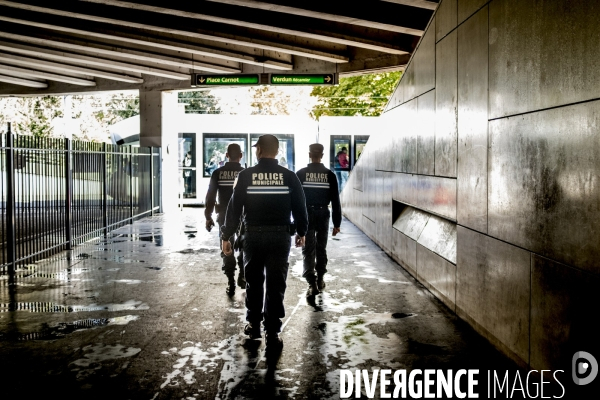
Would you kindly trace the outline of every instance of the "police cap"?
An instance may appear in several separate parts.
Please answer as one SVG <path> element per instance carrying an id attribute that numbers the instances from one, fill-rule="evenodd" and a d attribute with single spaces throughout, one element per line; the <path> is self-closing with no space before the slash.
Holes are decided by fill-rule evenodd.
<path id="1" fill-rule="evenodd" d="M 324 148 L 322 144 L 318 143 L 314 143 L 309 146 L 309 152 L 316 155 L 323 154 Z"/>
<path id="2" fill-rule="evenodd" d="M 256 144 L 251 147 L 261 146 L 262 151 L 269 153 L 277 153 L 279 147 L 279 143 L 278 139 L 274 136 L 269 134 L 264 135 L 260 136 Z"/>

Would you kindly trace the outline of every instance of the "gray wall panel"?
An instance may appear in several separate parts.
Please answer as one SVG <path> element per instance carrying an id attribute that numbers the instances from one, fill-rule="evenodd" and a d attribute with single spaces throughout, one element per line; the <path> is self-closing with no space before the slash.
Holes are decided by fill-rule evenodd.
<path id="1" fill-rule="evenodd" d="M 530 297 L 530 253 L 524 250 L 481 234 L 458 225 L 457 232 L 457 268 L 456 309 L 459 316 L 472 320 L 481 333 L 492 339 L 498 340 L 510 351 L 526 364 L 529 359 L 529 319 Z"/>
<path id="2" fill-rule="evenodd" d="M 418 49 L 413 58 L 413 62 L 415 65 L 415 96 L 419 96 L 428 91 L 435 88 L 435 29 L 430 29 L 426 31 L 421 39 Z M 435 27 L 435 15 L 430 26 Z"/>
<path id="3" fill-rule="evenodd" d="M 384 251 L 391 255 L 392 245 L 392 235 L 393 227 L 392 229 L 393 217 L 392 207 L 393 187 L 393 183 L 392 178 L 395 173 L 389 172 L 383 172 L 383 193 L 382 198 L 383 218 L 381 222 L 382 226 L 381 231 L 383 236 L 381 240 L 383 244 Z"/>
<path id="4" fill-rule="evenodd" d="M 599 278 L 555 262 L 539 256 L 534 255 L 532 261 L 531 316 L 531 369 L 562 369 L 568 372 L 571 368 L 571 359 L 575 351 L 583 350 L 598 355 L 597 331 L 589 329 L 590 320 L 597 321 L 600 314 L 597 308 L 597 289 L 600 285 Z"/>
<path id="5" fill-rule="evenodd" d="M 458 220 L 460 224 L 485 233 L 487 232 L 487 188 L 488 92 L 488 75 L 487 71 L 488 57 L 487 23 L 488 11 L 486 6 L 458 28 L 458 169 L 457 173 L 458 181 Z"/>
<path id="6" fill-rule="evenodd" d="M 407 173 L 417 173 L 417 144 L 418 130 L 416 122 L 417 120 L 417 98 L 401 105 L 403 122 L 401 125 L 400 135 L 397 142 L 398 146 L 396 149 L 395 154 L 398 159 L 396 162 L 396 171 Z"/>
<path id="7" fill-rule="evenodd" d="M 417 205 L 418 199 L 417 200 L 418 190 L 418 176 L 416 175 L 399 173 L 395 173 L 392 178 L 393 182 L 393 199 L 406 204 Z"/>
<path id="8" fill-rule="evenodd" d="M 600 132 L 596 127 L 600 126 L 600 100 L 516 117 L 490 121 L 489 231 L 491 235 L 523 247 L 561 262 L 600 274 L 600 230 Z"/>
<path id="9" fill-rule="evenodd" d="M 600 30 L 597 25 L 600 12 L 600 2 L 588 1 L 576 6 L 571 1 L 537 1 L 504 0 L 490 2 L 490 116 L 494 118 L 597 98 L 600 85 L 600 75 L 597 67 L 600 63 Z"/>
<path id="10" fill-rule="evenodd" d="M 416 241 L 413 240 L 397 230 L 393 229 L 393 248 L 392 255 L 395 260 L 412 275 L 416 277 L 417 273 L 416 245 Z"/>
<path id="11" fill-rule="evenodd" d="M 393 225 L 394 228 L 410 238 L 417 241 L 431 216 L 432 215 L 412 207 L 405 207 L 401 212 L 399 217 L 396 220 Z"/>
<path id="12" fill-rule="evenodd" d="M 455 311 L 456 279 L 456 266 L 429 250 L 417 243 L 417 279 L 440 299 L 450 308 Z"/>
<path id="13" fill-rule="evenodd" d="M 457 76 L 457 32 L 454 31 L 436 45 L 436 112 L 435 119 L 436 123 L 435 130 L 435 175 L 451 177 L 456 177 L 457 173 L 457 101 L 458 97 Z"/>
<path id="14" fill-rule="evenodd" d="M 433 215 L 428 219 L 427 223 L 418 239 L 418 243 L 456 265 L 457 238 L 456 224 L 442 218 Z"/>
<path id="15" fill-rule="evenodd" d="M 363 207 L 363 214 L 368 218 L 374 222 L 376 218 L 375 213 L 375 208 L 374 204 L 376 200 L 375 170 L 371 163 L 372 163 L 374 156 L 374 152 L 366 147 L 364 151 L 362 157 L 366 157 L 365 161 L 365 165 L 369 165 L 369 167 L 365 169 L 364 178 L 364 188 L 366 196 L 364 197 L 365 203 Z"/>
<path id="16" fill-rule="evenodd" d="M 457 26 L 457 0 L 442 0 L 439 5 L 436 12 L 436 41 L 438 41 L 445 36 Z"/>
<path id="17" fill-rule="evenodd" d="M 407 66 L 402 76 L 400 84 L 404 86 L 403 93 L 403 98 L 405 102 L 414 98 L 418 95 L 417 90 L 415 83 L 415 67 L 415 60 L 416 54 L 415 54 Z"/>
<path id="18" fill-rule="evenodd" d="M 486 4 L 490 0 L 458 0 L 457 8 L 458 22 L 460 24 L 476 12 L 480 8 Z"/>
<path id="19" fill-rule="evenodd" d="M 419 175 L 418 179 L 417 206 L 420 208 L 442 216 L 452 220 L 456 221 L 457 206 L 456 187 L 457 183 L 456 179 L 431 176 L 425 176 Z"/>
<path id="20" fill-rule="evenodd" d="M 435 107 L 435 89 L 422 95 L 417 98 L 417 108 L 418 112 L 417 129 L 418 134 L 417 145 L 417 171 L 419 174 L 434 175 L 435 159 L 435 116 L 436 112 Z"/>

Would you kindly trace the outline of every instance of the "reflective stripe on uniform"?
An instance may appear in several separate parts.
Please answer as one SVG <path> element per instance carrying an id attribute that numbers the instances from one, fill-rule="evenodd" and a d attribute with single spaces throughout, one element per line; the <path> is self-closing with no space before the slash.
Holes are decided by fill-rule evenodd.
<path id="1" fill-rule="evenodd" d="M 289 186 L 249 186 L 247 189 L 247 194 L 290 194 Z"/>
<path id="2" fill-rule="evenodd" d="M 218 184 L 220 185 L 218 186 L 229 186 L 233 187 L 234 183 L 234 180 L 220 180 Z"/>
<path id="3" fill-rule="evenodd" d="M 308 188 L 330 189 L 330 184 L 328 183 L 324 183 L 308 182 L 304 182 L 303 185 L 303 187 Z"/>

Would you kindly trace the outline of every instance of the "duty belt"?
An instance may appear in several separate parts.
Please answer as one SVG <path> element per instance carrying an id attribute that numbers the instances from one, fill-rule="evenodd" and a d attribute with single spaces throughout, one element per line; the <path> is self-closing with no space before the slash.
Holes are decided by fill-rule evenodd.
<path id="1" fill-rule="evenodd" d="M 288 225 L 262 225 L 258 226 L 254 225 L 245 225 L 245 231 L 248 232 L 290 232 L 290 226 Z"/>
<path id="2" fill-rule="evenodd" d="M 307 209 L 319 210 L 326 209 L 329 207 L 326 205 L 307 205 Z"/>

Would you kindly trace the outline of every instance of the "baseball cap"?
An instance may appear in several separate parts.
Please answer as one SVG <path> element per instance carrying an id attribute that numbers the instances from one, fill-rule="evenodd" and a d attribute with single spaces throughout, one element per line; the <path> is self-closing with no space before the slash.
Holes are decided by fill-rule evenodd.
<path id="1" fill-rule="evenodd" d="M 274 136 L 269 134 L 265 134 L 265 135 L 260 136 L 256 144 L 251 147 L 253 147 L 260 146 L 263 150 L 276 152 L 277 151 L 279 147 L 279 143 L 278 139 Z"/>

